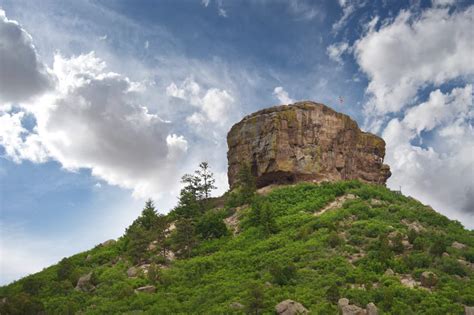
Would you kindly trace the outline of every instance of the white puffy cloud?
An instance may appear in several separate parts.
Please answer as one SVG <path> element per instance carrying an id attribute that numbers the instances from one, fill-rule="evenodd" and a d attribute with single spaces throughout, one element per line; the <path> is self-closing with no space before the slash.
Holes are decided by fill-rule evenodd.
<path id="1" fill-rule="evenodd" d="M 186 139 L 169 133 L 169 124 L 153 114 L 149 113 L 146 107 L 137 104 L 136 98 L 137 86 L 126 77 L 119 74 L 105 71 L 106 64 L 91 53 L 68 59 L 59 56 L 55 57 L 53 71 L 59 82 L 55 93 L 47 95 L 40 100 L 41 104 L 36 105 L 32 110 L 37 120 L 37 133 L 48 150 L 51 157 L 59 161 L 66 169 L 90 168 L 94 175 L 112 184 L 131 189 L 139 196 L 157 195 L 158 191 L 167 185 L 162 179 L 173 173 L 173 166 L 187 149 Z"/>
<path id="2" fill-rule="evenodd" d="M 400 185 L 404 193 L 415 197 L 425 203 L 429 204 L 439 211 L 452 218 L 460 220 L 470 228 L 474 227 L 471 223 L 474 215 L 474 202 L 472 195 L 474 188 L 474 137 L 474 131 L 471 121 L 474 116 L 474 109 L 472 99 L 472 85 L 467 85 L 462 88 L 455 88 L 449 93 L 444 94 L 438 90 L 432 92 L 428 100 L 405 111 L 402 119 L 392 119 L 383 132 L 383 137 L 387 144 L 387 155 L 385 160 L 390 166 L 393 174 L 387 185 L 397 189 Z M 420 133 L 431 133 L 431 140 L 423 142 Z"/>
<path id="3" fill-rule="evenodd" d="M 11 113 L 5 112 L 0 112 L 0 143 L 4 148 L 6 156 L 10 157 L 14 162 L 18 163 L 22 160 L 29 160 L 38 163 L 47 161 L 49 157 L 47 152 L 42 144 L 40 137 L 35 133 L 31 133 L 21 124 L 25 114 L 24 112 Z"/>
<path id="4" fill-rule="evenodd" d="M 23 104 L 24 110 L 30 112 L 36 118 L 36 127 L 30 132 L 20 125 L 24 112 L 13 114 L 4 112 L 0 118 L 3 123 L 0 129 L 0 142 L 11 159 L 17 162 L 25 159 L 37 162 L 53 159 L 61 163 L 64 168 L 71 170 L 87 168 L 96 176 L 111 184 L 130 189 L 139 197 L 159 196 L 159 191 L 165 187 L 169 188 L 169 179 L 175 177 L 175 166 L 187 149 L 187 142 L 183 137 L 170 133 L 170 124 L 157 116 L 148 112 L 147 108 L 137 104 L 137 95 L 140 91 L 141 87 L 124 76 L 116 73 L 106 71 L 106 64 L 92 53 L 68 59 L 56 55 L 52 70 L 57 82 L 55 89 L 27 104 Z"/>
<path id="5" fill-rule="evenodd" d="M 327 47 L 327 53 L 330 59 L 340 64 L 343 64 L 343 61 L 341 57 L 344 53 L 351 49 L 347 42 L 341 42 L 339 43 L 331 44 L 331 45 Z"/>
<path id="6" fill-rule="evenodd" d="M 280 103 L 285 104 L 290 104 L 294 103 L 294 101 L 293 99 L 289 97 L 288 93 L 280 86 L 274 88 L 273 95 L 278 99 Z"/>
<path id="7" fill-rule="evenodd" d="M 191 78 L 186 78 L 179 86 L 173 82 L 165 89 L 168 96 L 186 101 L 187 102 L 198 109 L 198 111 L 193 113 L 187 117 L 187 121 L 194 124 L 201 125 L 207 122 L 214 123 L 222 127 L 226 126 L 234 112 L 235 99 L 228 91 L 215 88 L 211 88 L 206 90 L 201 88 L 200 85 Z"/>
<path id="8" fill-rule="evenodd" d="M 42 93 L 53 85 L 52 79 L 48 72 L 47 68 L 38 60 L 38 56 L 30 35 L 16 22 L 7 18 L 4 11 L 0 9 L 0 102 L 7 103 L 13 103 L 27 100 L 34 96 Z"/>
<path id="9" fill-rule="evenodd" d="M 401 11 L 393 21 L 385 22 L 378 30 L 373 27 L 359 40 L 354 45 L 355 55 L 361 70 L 368 75 L 370 82 L 367 89 L 370 99 L 365 108 L 367 113 L 380 115 L 401 110 L 408 104 L 413 104 L 420 89 L 429 85 L 438 86 L 450 80 L 474 74 L 474 64 L 472 60 L 472 30 L 474 11 L 474 6 L 470 6 L 462 11 L 455 11 L 451 13 L 448 8 L 430 8 L 418 14 L 407 11 Z"/>

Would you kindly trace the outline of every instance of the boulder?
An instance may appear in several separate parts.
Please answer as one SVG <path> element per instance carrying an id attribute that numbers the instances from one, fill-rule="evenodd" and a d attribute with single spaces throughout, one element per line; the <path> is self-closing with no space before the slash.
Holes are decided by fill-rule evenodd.
<path id="1" fill-rule="evenodd" d="M 235 188 L 237 183 L 237 175 L 242 165 L 246 164 L 250 166 L 252 172 L 256 177 L 256 183 L 258 188 L 274 184 L 282 184 L 303 181 L 317 182 L 350 179 L 358 179 L 365 182 L 384 184 L 391 173 L 388 166 L 383 164 L 383 160 L 385 153 L 385 143 L 383 139 L 369 133 L 362 132 L 355 121 L 348 116 L 337 112 L 322 104 L 306 101 L 288 105 L 277 106 L 262 110 L 245 117 L 231 128 L 227 136 L 228 150 L 228 178 L 231 189 Z"/>
<path id="2" fill-rule="evenodd" d="M 464 311 L 465 315 L 474 315 L 474 306 L 464 306 Z"/>
<path id="3" fill-rule="evenodd" d="M 140 287 L 136 289 L 135 290 L 136 293 L 141 293 L 139 292 L 146 293 L 155 293 L 156 291 L 156 287 L 152 285 L 148 285 L 146 286 Z"/>
<path id="4" fill-rule="evenodd" d="M 370 302 L 371 303 L 368 303 L 366 307 L 366 311 L 367 315 L 377 315 L 379 314 L 378 309 L 374 303 Z"/>
<path id="5" fill-rule="evenodd" d="M 80 277 L 74 290 L 86 292 L 90 292 L 94 290 L 96 288 L 95 287 L 92 283 L 92 272 L 89 273 Z"/>
<path id="6" fill-rule="evenodd" d="M 338 300 L 338 305 L 339 313 L 342 315 L 366 315 L 366 310 L 360 307 L 355 305 L 349 304 L 349 300 L 346 298 L 342 298 Z"/>
<path id="7" fill-rule="evenodd" d="M 288 315 L 305 314 L 309 314 L 309 312 L 302 304 L 292 300 L 288 299 L 288 300 L 283 301 L 276 305 L 275 308 L 276 313 L 280 315 Z"/>
<path id="8" fill-rule="evenodd" d="M 438 280 L 438 279 L 437 275 L 432 272 L 428 271 L 426 271 L 422 273 L 420 277 L 420 281 L 422 286 L 430 288 L 431 287 L 435 286 Z"/>
<path id="9" fill-rule="evenodd" d="M 423 225 L 422 225 L 417 221 L 409 222 L 408 220 L 404 219 L 400 222 L 407 226 L 409 230 L 412 230 L 418 233 L 422 232 L 426 230 Z"/>
<path id="10" fill-rule="evenodd" d="M 460 243 L 456 241 L 454 241 L 451 246 L 456 249 L 462 250 L 467 248 L 467 245 L 466 245 L 462 243 Z"/>
<path id="11" fill-rule="evenodd" d="M 114 244 L 117 242 L 113 239 L 111 239 L 106 241 L 100 244 L 103 246 L 109 246 Z"/>
<path id="12" fill-rule="evenodd" d="M 400 280 L 401 284 L 409 288 L 414 288 L 418 286 L 419 284 L 419 282 L 415 281 L 410 274 L 404 274 L 403 276 L 402 274 Z"/>
<path id="13" fill-rule="evenodd" d="M 127 274 L 127 276 L 130 278 L 139 276 L 138 275 L 139 269 L 134 266 L 133 266 L 129 268 L 128 267 Z"/>
<path id="14" fill-rule="evenodd" d="M 389 276 L 393 276 L 395 275 L 394 271 L 390 268 L 389 268 L 385 271 L 384 275 Z"/>

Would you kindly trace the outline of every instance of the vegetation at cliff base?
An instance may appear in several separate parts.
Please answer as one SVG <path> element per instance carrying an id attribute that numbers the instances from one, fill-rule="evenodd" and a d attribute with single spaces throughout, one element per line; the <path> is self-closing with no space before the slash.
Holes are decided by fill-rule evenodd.
<path id="1" fill-rule="evenodd" d="M 464 314 L 464 305 L 474 306 L 474 232 L 464 229 L 460 223 L 450 220 L 414 199 L 395 193 L 382 186 L 365 184 L 357 181 L 315 184 L 304 183 L 276 188 L 265 194 L 256 193 L 254 180 L 244 171 L 240 174 L 241 185 L 218 199 L 209 197 L 215 183 L 208 166 L 201 164 L 197 173 L 183 176 L 183 187 L 178 205 L 167 215 L 159 215 L 152 201 L 147 202 L 140 217 L 133 222 L 122 237 L 115 242 L 107 242 L 87 251 L 62 260 L 57 264 L 6 286 L 0 288 L 0 314 L 163 314 L 193 313 L 198 314 L 256 314 L 273 313 L 276 304 L 287 299 L 299 302 L 313 314 L 337 314 L 337 301 L 344 296 L 352 303 L 364 307 L 371 301 L 377 305 L 380 314 Z"/>

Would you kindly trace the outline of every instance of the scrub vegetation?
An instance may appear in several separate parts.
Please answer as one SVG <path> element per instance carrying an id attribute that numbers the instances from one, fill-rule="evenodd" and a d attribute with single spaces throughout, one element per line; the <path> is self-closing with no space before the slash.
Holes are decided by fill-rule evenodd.
<path id="1" fill-rule="evenodd" d="M 219 198 L 209 198 L 215 183 L 207 163 L 202 163 L 196 173 L 183 176 L 183 187 L 177 207 L 167 215 L 159 215 L 151 199 L 147 202 L 142 213 L 116 242 L 107 242 L 87 251 L 62 260 L 56 265 L 0 288 L 0 314 L 176 314 L 181 313 L 216 314 L 273 313 L 276 304 L 287 299 L 298 301 L 314 314 L 337 314 L 337 301 L 343 297 L 362 307 L 371 302 L 376 304 L 381 314 L 464 314 L 464 305 L 474 306 L 474 232 L 464 229 L 459 222 L 452 221 L 417 201 L 381 186 L 352 181 L 316 184 L 304 183 L 276 188 L 264 195 L 258 194 L 249 168 L 242 168 L 239 187 Z M 340 204 L 323 212 L 321 210 L 339 199 Z M 422 278 L 425 271 L 434 274 L 427 280 Z"/>

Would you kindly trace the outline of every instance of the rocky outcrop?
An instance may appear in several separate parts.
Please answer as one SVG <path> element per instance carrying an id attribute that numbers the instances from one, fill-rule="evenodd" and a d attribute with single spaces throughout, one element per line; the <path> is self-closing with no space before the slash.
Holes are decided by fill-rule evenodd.
<path id="1" fill-rule="evenodd" d="M 275 308 L 276 313 L 280 315 L 286 315 L 309 314 L 309 312 L 302 304 L 292 300 L 288 299 L 288 300 L 283 301 L 276 305 Z"/>
<path id="2" fill-rule="evenodd" d="M 349 300 L 346 298 L 343 298 L 339 299 L 338 304 L 339 314 L 344 315 L 366 315 L 366 310 L 365 310 L 358 306 L 357 305 L 349 304 Z"/>
<path id="3" fill-rule="evenodd" d="M 103 246 L 110 246 L 116 243 L 117 242 L 113 239 L 110 239 L 100 244 Z"/>
<path id="4" fill-rule="evenodd" d="M 94 290 L 96 288 L 95 287 L 92 282 L 92 272 L 89 273 L 80 277 L 75 288 L 76 291 L 90 292 Z"/>
<path id="5" fill-rule="evenodd" d="M 465 315 L 474 315 L 474 306 L 465 306 L 464 309 Z"/>
<path id="6" fill-rule="evenodd" d="M 343 298 L 339 299 L 338 304 L 339 314 L 344 315 L 377 315 L 379 314 L 378 309 L 375 304 L 371 302 L 367 304 L 365 309 L 353 304 L 350 304 L 348 299 L 346 298 Z"/>
<path id="7" fill-rule="evenodd" d="M 233 126 L 227 136 L 228 148 L 228 172 L 229 184 L 232 189 L 237 183 L 237 175 L 242 164 L 248 164 L 257 179 L 257 187 L 263 187 L 273 183 L 290 183 L 300 181 L 333 181 L 347 179 L 358 179 L 365 182 L 384 184 L 390 175 L 389 166 L 382 164 L 385 153 L 385 142 L 380 138 L 369 133 L 362 132 L 355 121 L 348 116 L 337 112 L 322 104 L 311 102 L 300 102 L 290 105 L 283 105 L 262 110 L 247 116 L 241 121 Z"/>

